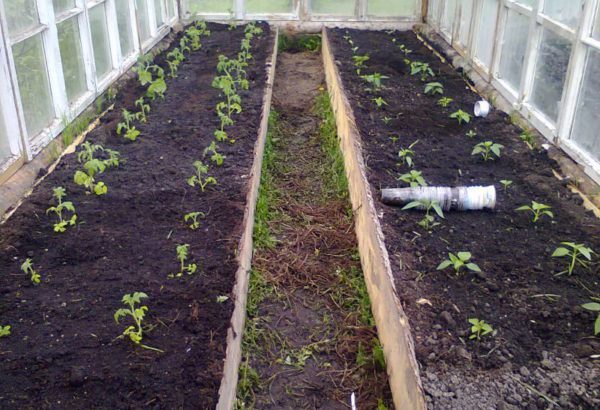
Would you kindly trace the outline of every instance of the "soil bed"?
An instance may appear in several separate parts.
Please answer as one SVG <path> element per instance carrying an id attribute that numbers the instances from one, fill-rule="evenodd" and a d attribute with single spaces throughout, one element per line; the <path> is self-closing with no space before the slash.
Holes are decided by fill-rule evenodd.
<path id="1" fill-rule="evenodd" d="M 468 125 L 460 125 L 448 116 L 459 108 L 471 114 L 473 105 L 480 97 L 471 91 L 459 73 L 436 57 L 410 32 L 378 32 L 347 30 L 331 30 L 330 37 L 344 85 L 356 117 L 370 184 L 376 198 L 381 188 L 407 186 L 395 178 L 411 170 L 400 162 L 397 152 L 415 142 L 414 166 L 431 186 L 496 185 L 498 196 L 496 210 L 489 212 L 447 212 L 430 234 L 416 224 L 424 214 L 376 203 L 391 262 L 397 289 L 413 329 L 415 347 L 430 408 L 546 408 L 558 405 L 568 408 L 598 408 L 600 387 L 599 366 L 590 356 L 600 351 L 600 343 L 592 336 L 594 316 L 579 306 L 600 295 L 598 263 L 588 271 L 578 268 L 572 276 L 554 276 L 564 269 L 565 260 L 551 258 L 552 251 L 563 241 L 582 243 L 600 252 L 600 221 L 581 207 L 581 199 L 569 191 L 552 173 L 558 166 L 541 150 L 530 151 L 519 139 L 520 131 L 503 112 L 493 111 L 486 119 L 474 118 Z M 435 74 L 431 80 L 444 84 L 444 96 L 454 99 L 446 109 L 438 105 L 439 95 L 435 97 L 423 94 L 425 82 L 412 75 L 399 44 L 411 50 L 408 59 L 429 63 Z M 448 271 L 437 271 L 436 267 L 452 252 L 469 251 L 484 273 L 467 273 L 457 277 Z M 378 73 L 388 76 L 381 91 L 371 91 L 355 71 L 348 34 L 358 48 L 357 55 L 369 54 L 362 74 Z M 475 144 L 489 139 L 505 146 L 500 159 L 486 162 L 470 154 Z M 555 217 L 532 224 L 530 213 L 516 212 L 517 207 L 528 204 L 533 200 L 550 205 Z M 469 340 L 469 318 L 480 318 L 491 324 L 498 333 L 475 342 Z M 380 96 L 389 104 L 378 110 L 373 99 Z M 499 180 L 513 180 L 512 185 L 505 191 Z M 478 135 L 474 139 L 465 135 L 470 129 Z"/>
<path id="2" fill-rule="evenodd" d="M 192 162 L 203 159 L 203 150 L 213 139 L 213 130 L 220 124 L 214 107 L 221 98 L 212 86 L 219 54 L 236 57 L 245 28 L 228 29 L 225 25 L 209 24 L 210 36 L 201 38 L 202 48 L 186 56 L 176 79 L 168 79 L 165 100 L 154 102 L 146 124 L 137 125 L 142 135 L 132 144 L 114 133 L 123 107 L 137 112 L 133 102 L 146 91 L 134 78 L 119 93 L 115 108 L 86 139 L 120 152 L 125 162 L 99 177 L 108 185 L 108 193 L 100 197 L 85 194 L 83 188 L 73 184 L 73 173 L 81 167 L 74 155 L 68 155 L 4 225 L 0 226 L 0 323 L 12 326 L 12 334 L 0 340 L 0 402 L 10 408 L 124 408 L 141 407 L 164 408 L 214 408 L 221 378 L 226 336 L 233 306 L 231 299 L 218 304 L 218 296 L 231 296 L 237 264 L 235 254 L 242 228 L 248 181 L 260 120 L 266 75 L 266 63 L 274 42 L 267 25 L 261 24 L 264 33 L 252 40 L 254 59 L 247 68 L 250 90 L 241 92 L 243 111 L 228 132 L 237 142 L 218 144 L 227 158 L 221 167 L 211 166 L 211 173 L 219 182 L 202 193 L 185 182 L 193 173 Z M 149 309 L 145 323 L 154 327 L 144 335 L 143 343 L 164 350 L 164 354 L 135 347 L 129 340 L 114 340 L 130 322 L 116 324 L 113 318 L 124 294 L 145 291 Z M 51 187 L 65 186 L 68 200 L 74 203 L 80 223 L 61 234 L 53 234 L 55 218 L 44 213 L 53 201 Z M 168 273 L 177 272 L 176 244 L 190 244 L 190 261 L 198 264 L 197 274 L 169 280 Z M 27 275 L 20 274 L 20 264 L 29 256 L 42 277 L 42 284 L 33 287 Z M 182 217 L 193 210 L 207 213 L 198 230 L 190 230 Z M 162 65 L 164 53 L 154 60 Z M 179 35 L 172 44 L 179 45 Z"/>

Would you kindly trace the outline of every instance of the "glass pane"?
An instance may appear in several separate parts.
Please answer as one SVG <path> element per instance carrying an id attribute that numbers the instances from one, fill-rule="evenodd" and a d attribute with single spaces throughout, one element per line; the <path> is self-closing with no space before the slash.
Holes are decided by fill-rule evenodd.
<path id="1" fill-rule="evenodd" d="M 468 40 L 470 28 L 472 12 L 473 8 L 473 0 L 463 0 L 460 4 L 460 16 L 459 39 L 459 43 L 464 46 L 468 46 Z"/>
<path id="2" fill-rule="evenodd" d="M 110 47 L 107 29 L 105 9 L 103 4 L 102 4 L 90 10 L 89 15 L 94 55 L 94 59 L 96 67 L 96 75 L 99 79 L 103 77 L 112 70 L 112 64 L 110 52 Z"/>
<path id="3" fill-rule="evenodd" d="M 448 34 L 452 35 L 452 28 L 455 16 L 456 6 L 456 0 L 447 0 L 444 5 L 441 24 L 441 29 Z"/>
<path id="4" fill-rule="evenodd" d="M 598 131 L 600 128 L 600 95 L 600 51 L 590 48 L 588 52 L 586 67 L 576 111 L 572 139 L 582 148 L 598 161 L 600 161 L 600 134 Z"/>
<path id="5" fill-rule="evenodd" d="M 555 20 L 565 24 L 571 27 L 577 27 L 582 10 L 582 0 L 545 0 L 543 10 L 544 14 Z"/>
<path id="6" fill-rule="evenodd" d="M 74 8 L 75 6 L 75 0 L 53 0 L 53 3 L 54 11 L 56 15 Z"/>
<path id="7" fill-rule="evenodd" d="M 512 0 L 515 2 L 521 4 L 530 8 L 532 8 L 536 0 Z"/>
<path id="8" fill-rule="evenodd" d="M 233 14 L 233 0 L 188 0 L 188 11 L 193 15 L 199 13 L 218 13 Z"/>
<path id="9" fill-rule="evenodd" d="M 161 27 L 164 24 L 164 20 L 162 10 L 162 0 L 154 0 L 155 12 L 157 27 Z"/>
<path id="10" fill-rule="evenodd" d="M 418 11 L 417 7 L 419 2 L 412 0 L 398 0 L 390 2 L 389 0 L 368 0 L 368 15 L 388 17 L 408 17 L 415 16 Z"/>
<path id="11" fill-rule="evenodd" d="M 261 14 L 272 13 L 292 13 L 293 9 L 292 8 L 293 4 L 292 0 L 247 0 L 246 5 L 246 11 L 249 13 Z"/>
<path id="12" fill-rule="evenodd" d="M 596 40 L 600 40 L 600 3 L 596 12 L 596 17 L 594 25 L 592 37 L 596 39 Z"/>
<path id="13" fill-rule="evenodd" d="M 37 11 L 36 0 L 12 0 L 3 2 L 5 10 L 7 23 L 9 32 L 12 37 L 18 36 L 17 35 L 37 26 L 39 23 L 39 19 Z"/>
<path id="14" fill-rule="evenodd" d="M 41 34 L 38 34 L 23 41 L 16 44 L 12 47 L 20 94 L 26 123 L 29 136 L 33 137 L 49 124 L 55 116 L 47 73 Z"/>
<path id="15" fill-rule="evenodd" d="M 499 77 L 505 80 L 517 92 L 520 87 L 521 73 L 528 39 L 529 19 L 522 15 L 515 12 L 509 11 L 504 33 L 500 62 Z"/>
<path id="16" fill-rule="evenodd" d="M 428 10 L 427 21 L 430 22 L 434 22 L 439 25 L 438 17 L 439 18 L 438 14 L 440 2 L 442 0 L 430 0 L 428 4 Z"/>
<path id="17" fill-rule="evenodd" d="M 0 168 L 4 162 L 12 156 L 12 153 L 8 141 L 8 136 L 4 119 L 4 116 L 2 110 L 2 103 L 0 99 Z"/>
<path id="18" fill-rule="evenodd" d="M 148 11 L 146 2 L 143 0 L 136 0 L 136 4 L 137 14 L 139 21 L 138 20 L 139 35 L 142 42 L 144 42 L 149 39 L 151 35 L 149 23 Z"/>
<path id="19" fill-rule="evenodd" d="M 533 105 L 551 120 L 556 121 L 560 108 L 561 98 L 571 51 L 571 43 L 567 40 L 559 36 L 548 30 L 544 29 L 537 61 L 532 98 Z"/>
<path id="20" fill-rule="evenodd" d="M 167 9 L 168 19 L 171 20 L 175 15 L 175 9 L 173 0 L 167 0 Z"/>
<path id="21" fill-rule="evenodd" d="M 116 0 L 117 23 L 119 34 L 119 39 L 122 56 L 129 56 L 134 50 L 134 42 L 131 27 L 129 0 Z"/>
<path id="22" fill-rule="evenodd" d="M 498 12 L 498 0 L 483 0 L 482 9 L 480 18 L 474 40 L 476 42 L 475 55 L 479 61 L 490 69 L 492 61 L 495 35 Z"/>
<path id="23" fill-rule="evenodd" d="M 312 10 L 314 14 L 324 14 L 344 16 L 354 16 L 356 13 L 356 9 L 355 0 L 312 0 Z"/>
<path id="24" fill-rule="evenodd" d="M 57 27 L 58 31 L 59 45 L 66 89 L 69 103 L 72 103 L 87 91 L 86 77 L 82 54 L 82 49 L 78 21 L 78 17 L 73 17 L 61 23 Z"/>

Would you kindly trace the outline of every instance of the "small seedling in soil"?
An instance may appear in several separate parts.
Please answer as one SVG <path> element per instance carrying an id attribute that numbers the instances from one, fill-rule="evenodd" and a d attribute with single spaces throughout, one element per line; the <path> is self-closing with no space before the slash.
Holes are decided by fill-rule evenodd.
<path id="1" fill-rule="evenodd" d="M 189 255 L 189 244 L 184 244 L 180 245 L 177 245 L 176 250 L 177 258 L 180 263 L 180 271 L 174 274 L 169 274 L 168 276 L 169 278 L 180 277 L 185 273 L 189 275 L 195 273 L 197 269 L 197 265 L 195 263 L 191 263 L 187 265 L 185 265 Z"/>
<path id="2" fill-rule="evenodd" d="M 164 100 L 164 94 L 167 90 L 167 86 L 164 78 L 160 77 L 153 81 L 152 81 L 150 85 L 147 90 L 146 94 L 153 102 L 157 96 Z"/>
<path id="3" fill-rule="evenodd" d="M 193 212 L 186 214 L 184 217 L 184 221 L 187 223 L 192 222 L 187 226 L 191 229 L 194 230 L 199 228 L 200 226 L 200 221 L 198 221 L 198 218 L 205 218 L 205 213 L 201 212 Z"/>
<path id="4" fill-rule="evenodd" d="M 440 218 L 445 218 L 441 207 L 438 201 L 434 201 L 422 199 L 422 200 L 413 201 L 409 203 L 402 208 L 404 210 L 415 208 L 422 209 L 426 210 L 426 214 L 422 220 L 418 222 L 419 226 L 428 231 L 439 224 L 438 222 L 435 222 L 435 217 L 431 213 L 432 209 Z"/>
<path id="5" fill-rule="evenodd" d="M 489 334 L 493 332 L 492 326 L 484 321 L 485 320 L 480 320 L 476 318 L 471 318 L 467 320 L 471 325 L 471 334 L 469 338 L 471 340 L 475 339 L 479 341 L 481 337 Z"/>
<path id="6" fill-rule="evenodd" d="M 96 182 L 95 177 L 98 174 L 103 173 L 106 169 L 106 165 L 104 161 L 97 159 L 92 159 L 84 164 L 83 167 L 86 171 L 77 170 L 74 175 L 74 181 L 77 185 L 84 186 L 88 190 L 87 193 L 93 193 L 97 195 L 103 195 L 107 193 L 108 189 L 104 182 Z"/>
<path id="7" fill-rule="evenodd" d="M 463 267 L 475 272 L 481 272 L 479 266 L 469 261 L 473 258 L 470 252 L 457 252 L 457 254 L 450 253 L 448 254 L 449 258 L 443 261 L 438 265 L 437 270 L 442 270 L 451 267 L 455 270 L 456 275 L 459 276 Z"/>
<path id="8" fill-rule="evenodd" d="M 386 116 L 382 118 L 382 122 L 386 125 L 387 125 L 393 120 L 391 119 L 393 118 Z"/>
<path id="9" fill-rule="evenodd" d="M 10 328 L 11 330 L 11 326 L 9 325 L 4 325 L 6 326 L 0 325 L 0 338 L 3 337 L 9 336 L 11 333 Z"/>
<path id="10" fill-rule="evenodd" d="M 361 71 L 361 69 L 366 67 L 365 62 L 369 60 L 369 56 L 367 55 L 355 55 L 351 58 L 353 58 L 356 69 L 357 74 L 360 75 Z"/>
<path id="11" fill-rule="evenodd" d="M 383 79 L 387 79 L 390 77 L 382 75 L 379 73 L 374 73 L 372 74 L 366 75 L 362 75 L 361 78 L 367 82 L 369 84 L 373 85 L 374 89 L 377 90 L 381 89 L 382 85 L 382 81 Z"/>
<path id="12" fill-rule="evenodd" d="M 221 303 L 221 304 L 226 302 L 229 298 L 228 296 L 220 295 L 222 296 L 217 296 L 216 301 L 218 302 L 216 303 Z"/>
<path id="13" fill-rule="evenodd" d="M 113 102 L 116 100 L 117 94 L 117 90 L 115 87 L 111 86 L 112 87 L 109 87 L 106 93 L 106 97 L 108 102 Z"/>
<path id="14" fill-rule="evenodd" d="M 399 136 L 389 136 L 389 138 L 392 142 L 392 144 L 394 144 L 399 140 Z"/>
<path id="15" fill-rule="evenodd" d="M 401 44 L 397 47 L 406 55 L 412 53 L 412 50 L 408 49 L 404 44 Z"/>
<path id="16" fill-rule="evenodd" d="M 492 141 L 484 141 L 486 142 L 481 142 L 475 145 L 471 155 L 481 155 L 484 161 L 493 160 L 496 158 L 500 158 L 501 154 L 501 149 L 505 148 L 502 144 L 495 143 Z"/>
<path id="17" fill-rule="evenodd" d="M 411 73 L 411 75 L 419 75 L 421 79 L 421 81 L 426 81 L 429 76 L 433 78 L 434 74 L 428 63 L 425 63 L 414 61 L 410 63 Z"/>
<path id="18" fill-rule="evenodd" d="M 32 259 L 28 258 L 22 263 L 21 268 L 21 270 L 26 274 L 30 274 L 30 279 L 32 283 L 37 284 L 41 283 L 41 275 L 33 268 L 33 264 Z"/>
<path id="19" fill-rule="evenodd" d="M 162 350 L 145 345 L 141 343 L 143 338 L 143 328 L 142 326 L 145 315 L 148 310 L 148 306 L 135 306 L 140 304 L 142 299 L 149 298 L 144 292 L 136 292 L 132 294 L 125 294 L 122 299 L 123 304 L 125 304 L 128 308 L 122 308 L 117 310 L 114 315 L 114 320 L 119 324 L 120 319 L 130 315 L 134 321 L 135 326 L 128 326 L 118 338 L 129 337 L 131 341 L 145 349 L 161 352 L 164 352 Z"/>
<path id="20" fill-rule="evenodd" d="M 146 123 L 147 119 L 147 115 L 150 111 L 150 105 L 145 103 L 144 97 L 143 96 L 141 97 L 135 101 L 135 105 L 140 108 L 140 111 L 135 114 L 136 119 L 141 122 Z"/>
<path id="21" fill-rule="evenodd" d="M 401 148 L 398 154 L 401 162 L 397 164 L 400 165 L 406 165 L 410 168 L 412 168 L 414 164 L 413 161 L 414 152 L 412 149 L 419 141 L 420 140 L 416 140 L 406 149 Z"/>
<path id="22" fill-rule="evenodd" d="M 499 181 L 503 186 L 504 191 L 508 191 L 506 190 L 510 187 L 509 186 L 513 184 L 513 181 L 511 180 L 504 180 L 504 179 Z"/>
<path id="23" fill-rule="evenodd" d="M 528 148 L 532 151 L 536 148 L 536 143 L 534 135 L 529 131 L 524 129 L 523 133 L 520 134 L 519 138 L 526 144 Z"/>
<path id="24" fill-rule="evenodd" d="M 444 88 L 442 84 L 438 82 L 430 82 L 425 85 L 424 93 L 433 95 L 438 94 L 443 94 L 443 90 Z"/>
<path id="25" fill-rule="evenodd" d="M 378 98 L 374 98 L 373 100 L 377 106 L 378 109 L 380 109 L 384 106 L 386 106 L 389 104 L 381 97 L 376 97 Z"/>
<path id="26" fill-rule="evenodd" d="M 598 315 L 595 321 L 594 330 L 594 335 L 596 335 L 600 334 L 600 303 L 595 302 L 592 302 L 584 304 L 583 303 L 582 307 L 587 310 L 594 312 L 598 312 Z"/>
<path id="27" fill-rule="evenodd" d="M 204 165 L 201 161 L 195 161 L 193 165 L 196 171 L 196 174 L 187 179 L 187 184 L 193 187 L 197 185 L 200 186 L 202 192 L 204 192 L 207 186 L 210 184 L 217 185 L 217 180 L 213 177 L 205 175 L 208 174 L 208 165 Z"/>
<path id="28" fill-rule="evenodd" d="M 226 157 L 217 151 L 218 147 L 215 141 L 212 141 L 210 145 L 204 150 L 204 154 L 205 156 L 210 153 L 212 154 L 210 158 L 212 162 L 213 162 L 218 166 L 222 165 Z"/>
<path id="29" fill-rule="evenodd" d="M 77 155 L 77 159 L 79 163 L 86 162 L 94 158 L 94 154 L 98 151 L 104 151 L 104 149 L 101 145 L 97 144 L 92 144 L 88 141 L 86 141 L 81 144 L 80 152 Z"/>
<path id="30" fill-rule="evenodd" d="M 124 121 L 117 124 L 117 134 L 120 136 L 124 129 L 126 131 L 124 137 L 131 141 L 135 141 L 138 136 L 140 135 L 140 131 L 136 129 L 136 127 L 131 123 L 136 119 L 136 115 L 132 113 L 125 109 L 122 110 Z"/>
<path id="31" fill-rule="evenodd" d="M 447 97 L 443 97 L 439 99 L 437 104 L 444 108 L 448 106 L 453 100 L 452 98 Z"/>
<path id="32" fill-rule="evenodd" d="M 476 132 L 473 130 L 469 130 L 465 135 L 470 138 L 473 138 L 477 136 Z"/>
<path id="33" fill-rule="evenodd" d="M 579 265 L 586 269 L 589 269 L 589 264 L 592 259 L 592 255 L 596 253 L 590 248 L 585 246 L 585 244 L 579 244 L 571 242 L 561 242 L 561 247 L 556 248 L 551 257 L 569 257 L 570 259 L 567 270 L 561 272 L 557 275 L 561 275 L 565 273 L 572 274 L 576 265 Z"/>
<path id="34" fill-rule="evenodd" d="M 403 174 L 398 177 L 398 180 L 402 181 L 409 184 L 411 186 L 409 187 L 427 186 L 426 182 L 422 176 L 422 172 L 421 171 L 411 170 L 409 173 Z"/>
<path id="35" fill-rule="evenodd" d="M 69 201 L 61 201 L 66 195 L 66 190 L 62 187 L 53 187 L 53 195 L 57 201 L 57 205 L 51 207 L 46 210 L 46 214 L 52 212 L 56 214 L 59 218 L 59 222 L 55 223 L 53 227 L 55 232 L 61 233 L 66 231 L 67 226 L 71 226 L 75 225 L 77 218 L 74 205 Z M 63 218 L 63 211 L 68 211 L 72 213 L 72 216 L 68 219 Z"/>
<path id="36" fill-rule="evenodd" d="M 460 109 L 450 115 L 450 118 L 455 119 L 458 121 L 459 125 L 463 123 L 469 123 L 471 120 L 471 116 L 467 113 Z"/>
<path id="37" fill-rule="evenodd" d="M 533 214 L 533 222 L 535 223 L 539 220 L 541 216 L 545 215 L 551 218 L 554 218 L 553 212 L 550 211 L 551 207 L 545 204 L 539 203 L 535 201 L 532 201 L 531 205 L 524 205 L 516 209 L 516 211 L 531 211 Z"/>

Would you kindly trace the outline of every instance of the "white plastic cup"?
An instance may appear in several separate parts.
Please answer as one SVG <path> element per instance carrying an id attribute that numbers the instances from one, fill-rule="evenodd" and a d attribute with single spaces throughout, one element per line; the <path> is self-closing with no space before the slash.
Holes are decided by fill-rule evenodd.
<path id="1" fill-rule="evenodd" d="M 496 192 L 495 188 L 492 184 L 491 186 L 453 187 L 418 187 L 400 188 L 382 189 L 381 194 L 382 202 L 391 205 L 404 205 L 417 200 L 424 200 L 437 201 L 443 210 L 457 209 L 461 211 L 472 210 L 493 209 L 496 204 Z"/>
<path id="2" fill-rule="evenodd" d="M 490 104 L 486 101 L 484 100 L 480 100 L 475 103 L 474 109 L 474 113 L 476 117 L 481 117 L 485 118 L 489 113 L 491 109 L 491 108 Z"/>

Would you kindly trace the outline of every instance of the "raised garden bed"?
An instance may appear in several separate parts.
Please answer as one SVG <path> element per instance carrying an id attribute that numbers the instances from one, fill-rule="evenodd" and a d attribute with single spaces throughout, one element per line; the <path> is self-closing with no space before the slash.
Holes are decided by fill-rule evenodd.
<path id="1" fill-rule="evenodd" d="M 73 181 L 75 171 L 83 169 L 76 155 L 67 155 L 0 228 L 0 325 L 11 325 L 10 336 L 0 338 L 0 399 L 5 407 L 79 408 L 100 406 L 107 408 L 149 407 L 214 408 L 217 402 L 227 344 L 226 338 L 233 310 L 233 288 L 238 267 L 237 250 L 247 217 L 247 196 L 263 108 L 267 70 L 275 40 L 266 24 L 257 25 L 264 31 L 253 38 L 246 72 L 250 90 L 240 90 L 242 110 L 226 133 L 235 143 L 219 142 L 219 153 L 226 157 L 222 165 L 217 165 L 204 153 L 220 123 L 214 106 L 225 98 L 211 85 L 217 73 L 218 55 L 236 58 L 246 31 L 243 26 L 231 30 L 225 25 L 209 24 L 210 35 L 202 35 L 200 50 L 187 52 L 175 78 L 165 77 L 167 88 L 164 101 L 158 97 L 152 102 L 146 123 L 134 122 L 141 134 L 132 143 L 116 133 L 118 123 L 123 121 L 121 109 L 140 111 L 134 102 L 148 90 L 133 77 L 117 95 L 115 107 L 87 137 L 87 141 L 121 152 L 121 163 L 98 177 L 109 189 L 104 195 L 88 194 Z M 141 302 L 148 306 L 142 344 L 164 351 L 159 352 L 137 346 L 127 337 L 116 339 L 133 322 L 129 317 L 117 324 L 112 315 L 122 306 L 122 295 L 144 291 L 149 297 Z M 74 204 L 78 218 L 76 224 L 57 234 L 52 230 L 57 218 L 45 210 L 56 203 L 52 196 L 52 187 L 65 187 L 66 199 Z M 219 181 L 202 191 L 188 184 L 196 159 L 210 165 L 209 175 Z M 180 268 L 175 246 L 189 243 L 188 263 L 196 263 L 198 269 L 192 274 L 168 278 Z M 35 285 L 19 267 L 29 257 L 41 277 L 41 283 Z M 180 46 L 181 34 L 177 35 L 170 49 L 154 59 L 168 74 L 167 53 Z M 191 212 L 204 212 L 197 229 L 190 229 L 183 216 Z"/>
<path id="2" fill-rule="evenodd" d="M 385 205 L 376 199 L 375 206 L 389 256 L 397 292 L 410 323 L 428 406 L 432 408 L 545 408 L 558 405 L 569 408 L 597 408 L 600 403 L 598 365 L 591 356 L 600 352 L 600 343 L 593 337 L 595 314 L 580 307 L 600 294 L 597 258 L 588 270 L 578 266 L 572 274 L 555 275 L 565 269 L 567 259 L 551 257 L 562 241 L 576 242 L 600 252 L 600 221 L 581 207 L 581 200 L 552 174 L 558 167 L 539 146 L 532 150 L 518 137 L 523 132 L 503 113 L 494 110 L 486 119 L 474 118 L 462 125 L 449 116 L 460 109 L 471 114 L 473 105 L 480 98 L 451 66 L 443 63 L 410 32 L 381 32 L 346 30 L 332 30 L 328 32 L 338 69 L 357 124 L 370 189 L 377 199 L 382 188 L 408 186 L 398 177 L 412 170 L 397 154 L 412 144 L 414 167 L 430 186 L 495 185 L 499 197 L 494 211 L 445 212 L 444 219 L 435 216 L 436 226 L 427 230 L 417 224 L 425 214 Z M 458 277 L 451 269 L 437 270 L 438 265 L 452 252 L 471 251 L 472 261 L 482 269 L 481 273 L 464 270 Z M 486 140 L 504 145 L 499 159 L 484 161 L 480 155 L 471 155 L 475 145 Z M 549 205 L 555 217 L 544 216 L 535 224 L 530 212 L 517 212 L 516 208 L 533 201 Z M 471 318 L 482 319 L 493 327 L 494 332 L 471 341 Z M 411 62 L 428 63 L 434 76 L 422 81 L 419 75 L 411 75 Z M 443 94 L 433 96 L 424 94 L 425 84 L 438 81 L 443 87 Z M 381 89 L 361 75 L 383 74 Z M 441 97 L 453 98 L 446 108 L 437 103 Z M 499 180 L 513 181 L 506 190 Z M 370 57 L 359 67 L 360 56 Z"/>

